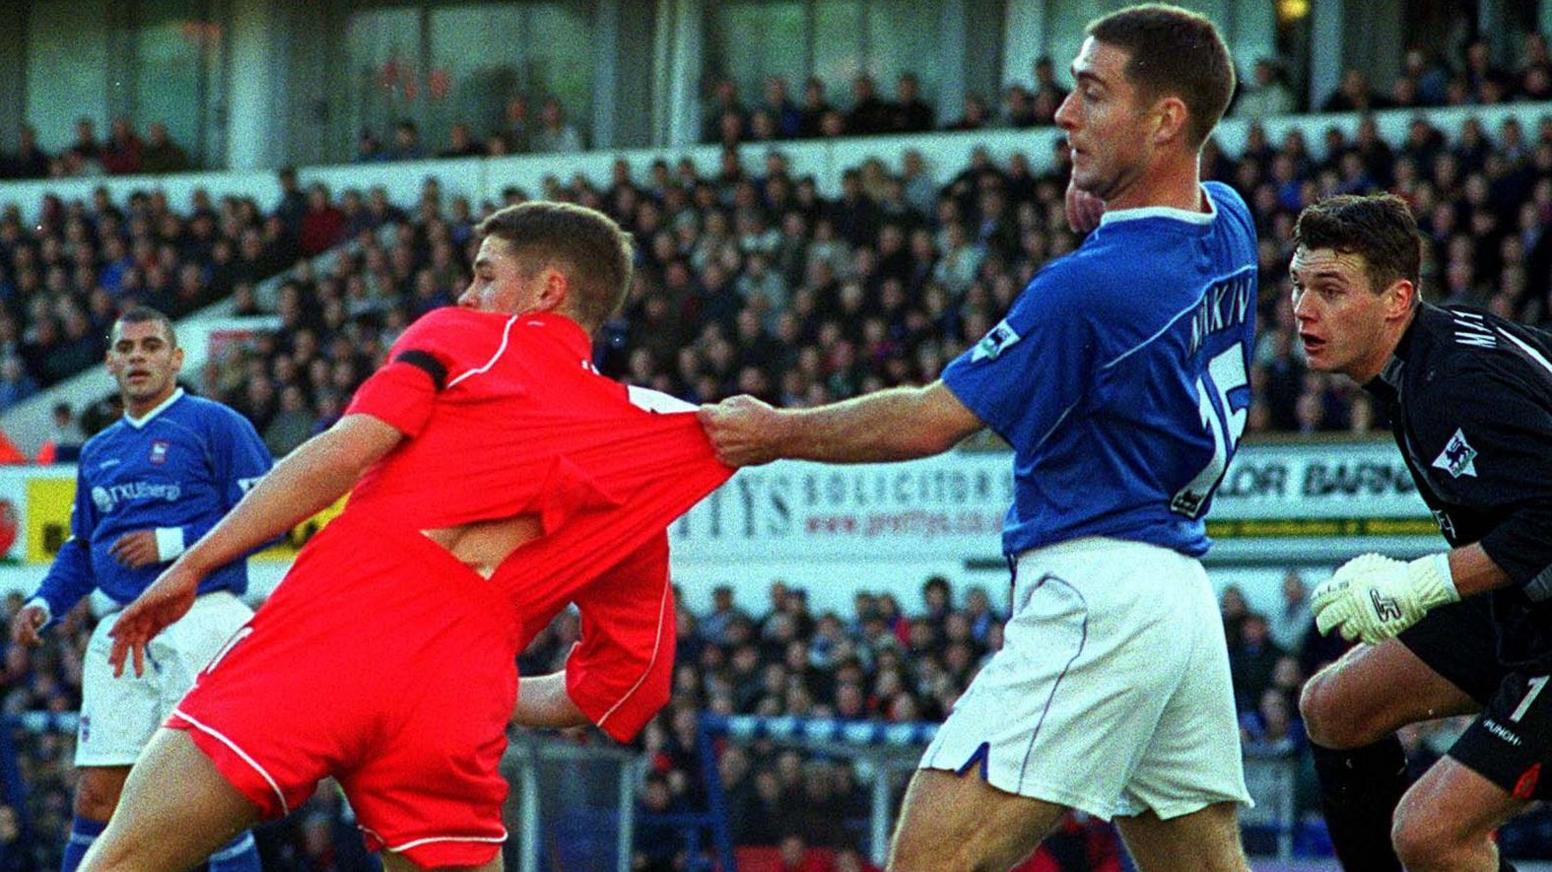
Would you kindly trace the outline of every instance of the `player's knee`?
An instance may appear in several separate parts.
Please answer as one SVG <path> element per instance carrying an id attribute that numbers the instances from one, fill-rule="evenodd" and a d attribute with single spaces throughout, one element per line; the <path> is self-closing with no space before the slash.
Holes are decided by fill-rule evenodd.
<path id="1" fill-rule="evenodd" d="M 1312 742 L 1327 748 L 1340 749 L 1361 747 L 1383 736 L 1369 736 L 1371 731 L 1364 722 L 1361 710 L 1349 700 L 1344 703 L 1339 682 L 1324 670 L 1310 679 L 1301 692 L 1299 702 L 1300 713 L 1308 735 Z"/>
<path id="2" fill-rule="evenodd" d="M 1455 859 L 1460 852 L 1470 847 L 1463 833 L 1444 816 L 1434 813 L 1419 803 L 1403 801 L 1396 811 L 1391 831 L 1392 844 L 1404 867 L 1412 872 L 1426 872 L 1456 868 Z"/>
<path id="3" fill-rule="evenodd" d="M 84 774 L 78 783 L 74 801 L 74 814 L 78 817 L 101 822 L 108 822 L 117 806 L 122 788 L 122 781 L 115 779 L 96 778 Z"/>
<path id="4" fill-rule="evenodd" d="M 1330 695 L 1324 673 L 1318 673 L 1306 682 L 1300 694 L 1299 701 L 1300 715 L 1310 739 L 1319 745 L 1330 746 L 1327 727 L 1328 717 L 1331 708 L 1327 701 Z"/>
<path id="5" fill-rule="evenodd" d="M 1413 816 L 1403 816 L 1399 810 L 1392 827 L 1391 837 L 1392 843 L 1398 858 L 1409 870 L 1424 870 L 1430 862 L 1439 855 L 1441 836 L 1437 828 L 1417 819 Z"/>

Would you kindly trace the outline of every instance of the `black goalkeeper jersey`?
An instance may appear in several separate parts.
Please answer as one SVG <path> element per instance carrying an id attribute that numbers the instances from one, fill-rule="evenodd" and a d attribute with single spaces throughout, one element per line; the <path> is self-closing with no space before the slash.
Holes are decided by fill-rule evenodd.
<path id="1" fill-rule="evenodd" d="M 1423 304 L 1380 375 L 1364 386 L 1384 413 L 1419 491 L 1452 547 L 1477 543 L 1513 580 L 1513 586 L 1492 592 L 1492 612 L 1498 631 L 1498 656 L 1509 669 L 1552 666 L 1552 335 L 1477 310 Z"/>

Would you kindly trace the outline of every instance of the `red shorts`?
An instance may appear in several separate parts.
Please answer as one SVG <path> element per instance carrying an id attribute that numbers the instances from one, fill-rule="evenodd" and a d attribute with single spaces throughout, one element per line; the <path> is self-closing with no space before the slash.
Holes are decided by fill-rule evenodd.
<path id="1" fill-rule="evenodd" d="M 516 657 L 521 628 L 509 600 L 439 546 L 417 533 L 379 530 L 345 516 L 319 534 L 258 614 L 212 661 L 166 723 L 187 732 L 223 775 L 269 818 L 283 816 L 311 796 L 321 778 L 332 775 L 342 784 L 370 848 L 400 852 L 421 866 L 476 865 L 492 860 L 506 836 L 500 812 L 509 787 L 498 771 L 517 691 Z"/>

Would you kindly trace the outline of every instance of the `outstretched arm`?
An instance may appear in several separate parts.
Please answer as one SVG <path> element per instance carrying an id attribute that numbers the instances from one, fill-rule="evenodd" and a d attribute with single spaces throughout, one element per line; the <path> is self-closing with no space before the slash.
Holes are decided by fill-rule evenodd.
<path id="1" fill-rule="evenodd" d="M 404 437 L 400 431 L 373 416 L 362 414 L 347 415 L 327 431 L 307 441 L 274 467 L 219 523 L 164 571 L 120 616 L 112 632 L 114 642 L 110 660 L 120 675 L 126 655 L 132 652 L 136 675 L 142 674 L 144 646 L 153 637 L 188 611 L 202 577 L 328 506 L 348 492 L 367 468 L 391 451 Z"/>
<path id="2" fill-rule="evenodd" d="M 944 452 L 985 425 L 940 380 L 926 386 L 894 388 L 810 409 L 779 410 L 749 396 L 735 397 L 714 406 L 702 406 L 698 417 L 715 445 L 719 460 L 731 466 L 759 465 L 781 458 L 802 459 L 834 463 L 858 463 L 906 460 Z"/>
<path id="3" fill-rule="evenodd" d="M 394 427 L 369 415 L 346 415 L 330 429 L 308 440 L 274 467 L 236 507 L 178 561 L 205 572 L 232 561 L 258 545 L 285 532 L 348 493 L 364 471 L 398 445 L 404 436 Z"/>

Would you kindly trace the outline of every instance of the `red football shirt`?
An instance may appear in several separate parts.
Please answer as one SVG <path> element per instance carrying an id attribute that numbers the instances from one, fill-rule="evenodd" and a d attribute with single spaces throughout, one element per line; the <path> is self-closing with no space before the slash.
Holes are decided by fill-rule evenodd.
<path id="1" fill-rule="evenodd" d="M 490 579 L 514 601 L 524 644 L 572 601 L 582 612 L 583 636 L 567 664 L 569 695 L 588 716 L 617 738 L 629 738 L 666 702 L 673 661 L 674 605 L 668 578 L 666 526 L 733 474 L 715 456 L 694 415 L 651 413 L 633 404 L 625 387 L 597 374 L 590 365 L 590 339 L 577 323 L 554 314 L 509 315 L 450 308 L 432 311 L 410 327 L 389 352 L 390 362 L 362 385 L 346 412 L 377 416 L 410 437 L 362 477 L 344 511 L 401 534 L 523 514 L 538 515 L 544 535 L 510 554 Z"/>

